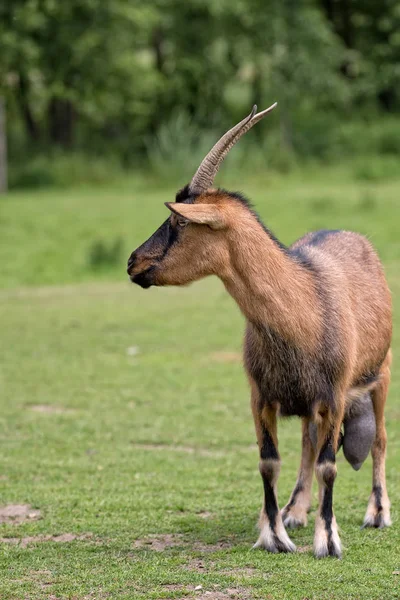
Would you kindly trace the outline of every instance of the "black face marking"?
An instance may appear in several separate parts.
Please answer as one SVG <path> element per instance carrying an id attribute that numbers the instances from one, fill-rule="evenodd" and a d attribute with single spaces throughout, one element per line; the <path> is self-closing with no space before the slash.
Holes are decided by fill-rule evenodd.
<path id="1" fill-rule="evenodd" d="M 130 256 L 127 263 L 127 270 L 128 274 L 133 267 L 136 261 L 135 251 Z"/>
<path id="2" fill-rule="evenodd" d="M 161 262 L 163 260 L 170 249 L 178 240 L 179 236 L 179 230 L 176 226 L 173 227 L 170 219 L 166 220 L 167 228 L 167 238 L 165 246 L 163 252 L 161 256 L 157 262 Z"/>
<path id="3" fill-rule="evenodd" d="M 128 274 L 130 273 L 139 257 L 148 255 L 152 258 L 153 265 L 142 272 L 135 275 L 131 280 L 145 288 L 150 287 L 153 283 L 153 273 L 155 268 L 165 257 L 172 246 L 179 240 L 181 229 L 173 226 L 169 217 L 156 231 L 153 235 L 134 252 L 130 256 L 128 262 Z"/>
<path id="4" fill-rule="evenodd" d="M 153 285 L 153 275 L 154 267 L 151 267 L 136 275 L 131 278 L 132 282 L 137 284 L 141 286 L 143 289 L 147 289 Z"/>
<path id="5" fill-rule="evenodd" d="M 274 444 L 271 435 L 265 428 L 263 431 L 263 437 L 262 446 L 260 450 L 260 455 L 261 459 L 279 459 L 279 456 Z"/>
<path id="6" fill-rule="evenodd" d="M 321 464 L 325 462 L 328 462 L 335 463 L 335 454 L 332 443 L 332 439 L 328 438 L 325 442 L 320 451 L 319 455 L 317 459 L 317 464 Z"/>

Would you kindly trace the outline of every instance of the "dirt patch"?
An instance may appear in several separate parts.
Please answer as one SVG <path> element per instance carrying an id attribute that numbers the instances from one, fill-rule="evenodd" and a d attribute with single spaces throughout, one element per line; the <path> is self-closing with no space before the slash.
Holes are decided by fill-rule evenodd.
<path id="1" fill-rule="evenodd" d="M 187 586 L 168 584 L 163 586 L 164 589 L 170 591 L 181 591 L 185 590 L 191 595 L 186 595 L 179 600 L 251 600 L 249 593 L 246 589 L 237 587 L 232 588 L 228 588 L 225 590 L 218 590 L 220 586 L 216 584 L 212 586 L 213 590 L 205 590 L 201 584 L 188 591 Z"/>
<path id="2" fill-rule="evenodd" d="M 213 513 L 212 513 L 208 511 L 200 511 L 196 513 L 196 517 L 197 516 L 203 519 L 209 519 L 213 517 Z"/>
<path id="3" fill-rule="evenodd" d="M 28 409 L 34 412 L 42 413 L 57 414 L 63 414 L 71 412 L 70 410 L 60 406 L 41 404 L 37 404 L 39 405 L 31 405 L 27 406 Z"/>
<path id="4" fill-rule="evenodd" d="M 297 547 L 297 552 L 300 553 L 304 553 L 311 552 L 313 548 L 312 545 L 304 545 L 306 546 L 301 546 Z"/>
<path id="5" fill-rule="evenodd" d="M 224 540 L 212 544 L 208 544 L 196 541 L 191 547 L 192 551 L 205 552 L 203 553 L 216 552 L 222 550 L 230 549 L 232 547 L 232 543 L 228 541 Z"/>
<path id="6" fill-rule="evenodd" d="M 253 577 L 258 576 L 265 577 L 265 574 L 252 567 L 240 567 L 233 569 L 229 569 L 221 571 L 221 574 L 232 576 L 238 576 Z"/>
<path id="7" fill-rule="evenodd" d="M 161 534 L 157 535 L 151 535 L 142 539 L 138 539 L 133 542 L 133 548 L 138 549 L 147 549 L 159 552 L 175 547 L 183 547 L 189 550 L 199 552 L 207 553 L 227 549 L 232 547 L 232 544 L 227 541 L 221 541 L 214 544 L 207 544 L 196 541 L 192 543 L 188 540 L 186 540 L 182 534 Z"/>
<path id="8" fill-rule="evenodd" d="M 220 351 L 212 353 L 208 356 L 213 362 L 226 363 L 242 363 L 242 355 L 240 352 L 230 351 Z"/>
<path id="9" fill-rule="evenodd" d="M 162 585 L 163 589 L 170 591 L 181 591 L 186 589 L 186 586 L 182 584 L 164 584 Z"/>
<path id="10" fill-rule="evenodd" d="M 0 538 L 0 543 L 4 543 L 8 544 L 19 545 L 23 548 L 25 548 L 29 545 L 33 544 L 37 544 L 47 542 L 66 543 L 71 542 L 77 540 L 86 540 L 91 538 L 92 534 L 90 533 L 79 535 L 68 533 L 57 535 L 44 535 L 30 536 L 22 538 L 12 537 L 4 537 Z"/>
<path id="11" fill-rule="evenodd" d="M 212 561 L 206 561 L 201 558 L 194 558 L 189 561 L 185 567 L 186 569 L 200 573 L 208 573 L 216 568 L 216 563 Z M 234 569 L 227 569 L 219 570 L 219 574 L 226 575 L 236 577 L 238 576 L 251 577 L 259 576 L 264 577 L 264 574 L 254 568 L 250 567 L 239 567 Z"/>
<path id="12" fill-rule="evenodd" d="M 186 569 L 200 573 L 205 573 L 209 571 L 210 570 L 214 569 L 215 565 L 215 563 L 210 561 L 210 562 L 204 560 L 200 558 L 194 558 L 189 561 L 185 566 Z"/>
<path id="13" fill-rule="evenodd" d="M 39 519 L 41 516 L 40 510 L 32 509 L 31 505 L 23 504 L 12 504 L 0 507 L 0 523 L 5 523 L 20 524 L 26 521 Z"/>
<path id="14" fill-rule="evenodd" d="M 196 592 L 194 596 L 182 598 L 181 600 L 188 600 L 188 598 L 192 598 L 198 600 L 250 600 L 250 596 L 247 590 L 243 588 L 229 588 L 221 592 L 220 590 L 206 591 L 200 590 Z"/>
<path id="15" fill-rule="evenodd" d="M 133 547 L 139 549 L 148 549 L 160 552 L 172 547 L 181 546 L 184 544 L 183 537 L 181 534 L 162 534 L 149 536 L 147 538 L 135 540 L 133 543 Z"/>
<path id="16" fill-rule="evenodd" d="M 53 578 L 53 574 L 47 570 L 40 570 L 36 571 L 29 571 L 29 581 L 35 581 L 35 583 L 39 584 L 42 589 L 48 590 L 50 585 L 51 587 L 55 582 Z"/>
<path id="17" fill-rule="evenodd" d="M 201 456 L 212 457 L 219 457 L 227 455 L 225 452 L 217 450 L 210 450 L 203 448 L 199 448 L 188 446 L 174 445 L 147 443 L 136 443 L 132 442 L 131 445 L 135 448 L 151 451 L 168 451 L 177 452 Z"/>

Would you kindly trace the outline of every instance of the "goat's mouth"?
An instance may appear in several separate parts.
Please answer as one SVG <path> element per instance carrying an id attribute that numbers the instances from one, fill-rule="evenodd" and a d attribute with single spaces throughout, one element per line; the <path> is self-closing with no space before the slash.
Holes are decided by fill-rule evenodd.
<path id="1" fill-rule="evenodd" d="M 147 289 L 153 285 L 155 285 L 154 278 L 154 267 L 151 267 L 143 271 L 134 275 L 130 275 L 131 282 L 140 285 L 143 289 Z"/>

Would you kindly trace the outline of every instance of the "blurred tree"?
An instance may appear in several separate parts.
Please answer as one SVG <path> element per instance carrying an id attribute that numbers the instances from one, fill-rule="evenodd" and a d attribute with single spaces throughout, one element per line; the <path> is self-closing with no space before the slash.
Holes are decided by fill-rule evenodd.
<path id="1" fill-rule="evenodd" d="M 6 130 L 6 121 L 5 104 L 4 100 L 0 96 L 0 193 L 4 193 L 7 189 L 7 153 Z"/>
<path id="2" fill-rule="evenodd" d="M 270 0 L 267 8 L 264 0 L 249 0 L 233 3 L 226 0 L 225 15 L 227 38 L 230 45 L 231 60 L 236 67 L 237 87 L 249 86 L 251 101 L 265 104 L 271 100 L 279 100 L 282 140 L 290 149 L 293 145 L 293 134 L 290 116 L 302 112 L 307 115 L 313 111 L 331 109 L 349 98 L 346 83 L 341 76 L 339 67 L 343 58 L 343 47 L 327 25 L 320 11 L 316 9 L 314 2 L 307 0 Z"/>
<path id="3" fill-rule="evenodd" d="M 73 0 L 63 3 L 52 0 L 18 0 L 2 4 L 0 10 L 0 55 L 6 59 L 1 66 L 3 91 L 14 97 L 24 122 L 27 134 L 32 141 L 45 140 L 68 147 L 74 142 L 76 120 L 93 129 L 104 127 L 104 134 L 111 133 L 108 124 L 114 117 L 127 119 L 131 116 L 140 121 L 145 117 L 149 118 L 156 107 L 147 105 L 157 84 L 156 77 L 149 74 L 145 52 L 148 32 L 151 28 L 153 9 L 128 0 Z"/>
<path id="4" fill-rule="evenodd" d="M 342 39 L 347 50 L 345 59 L 342 65 L 342 71 L 355 85 L 355 90 L 359 103 L 377 100 L 385 110 L 391 111 L 399 109 L 400 101 L 399 87 L 400 83 L 400 0 L 394 0 L 323 0 L 318 1 L 334 30 Z"/>
<path id="5" fill-rule="evenodd" d="M 359 105 L 369 106 L 378 100 L 388 110 L 399 110 L 400 56 L 400 0 L 260 0 L 153 0 L 149 4 L 133 0 L 14 0 L 0 3 L 0 92 L 6 99 L 10 116 L 10 148 L 19 139 L 21 146 L 52 148 L 57 146 L 107 152 L 109 148 L 123 157 L 141 156 L 162 125 L 172 120 L 184 123 L 192 122 L 201 129 L 223 128 L 242 116 L 253 101 L 263 105 L 277 98 L 280 104 L 281 136 L 287 148 L 295 148 L 298 124 L 351 106 L 353 96 Z M 253 135 L 262 135 L 262 127 Z"/>

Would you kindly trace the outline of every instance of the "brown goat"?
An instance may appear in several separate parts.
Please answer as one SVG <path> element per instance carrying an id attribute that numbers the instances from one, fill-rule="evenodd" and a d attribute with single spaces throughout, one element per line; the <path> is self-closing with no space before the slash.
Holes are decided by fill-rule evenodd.
<path id="1" fill-rule="evenodd" d="M 246 200 L 239 194 L 212 188 L 213 180 L 224 157 L 240 136 L 272 109 L 274 105 L 265 111 L 255 114 L 255 107 L 250 115 L 223 136 L 203 161 L 191 182 L 177 194 L 175 203 L 165 203 L 172 214 L 153 235 L 129 257 L 128 270 L 131 280 L 143 287 L 187 284 L 208 275 L 217 275 L 238 304 L 247 321 L 244 351 L 244 362 L 251 389 L 251 402 L 260 455 L 259 467 L 264 487 L 264 503 L 260 517 L 260 534 L 255 546 L 274 552 L 294 551 L 295 547 L 284 528 L 306 525 L 311 501 L 311 487 L 314 468 L 319 487 L 319 509 L 316 517 L 314 549 L 316 557 L 341 556 L 341 546 L 332 505 L 336 472 L 335 455 L 338 449 L 342 424 L 362 397 L 371 396 L 377 433 L 372 441 L 373 487 L 364 521 L 365 526 L 390 526 L 390 506 L 385 477 L 386 437 L 384 409 L 390 378 L 391 298 L 379 259 L 368 240 L 358 234 L 345 231 L 321 231 L 307 234 L 288 248 L 281 244 L 261 222 Z M 302 418 L 302 457 L 297 481 L 289 501 L 282 511 L 278 510 L 277 483 L 280 467 L 277 432 L 277 417 L 296 415 Z M 311 433 L 312 426 L 316 432 L 314 445 Z"/>

